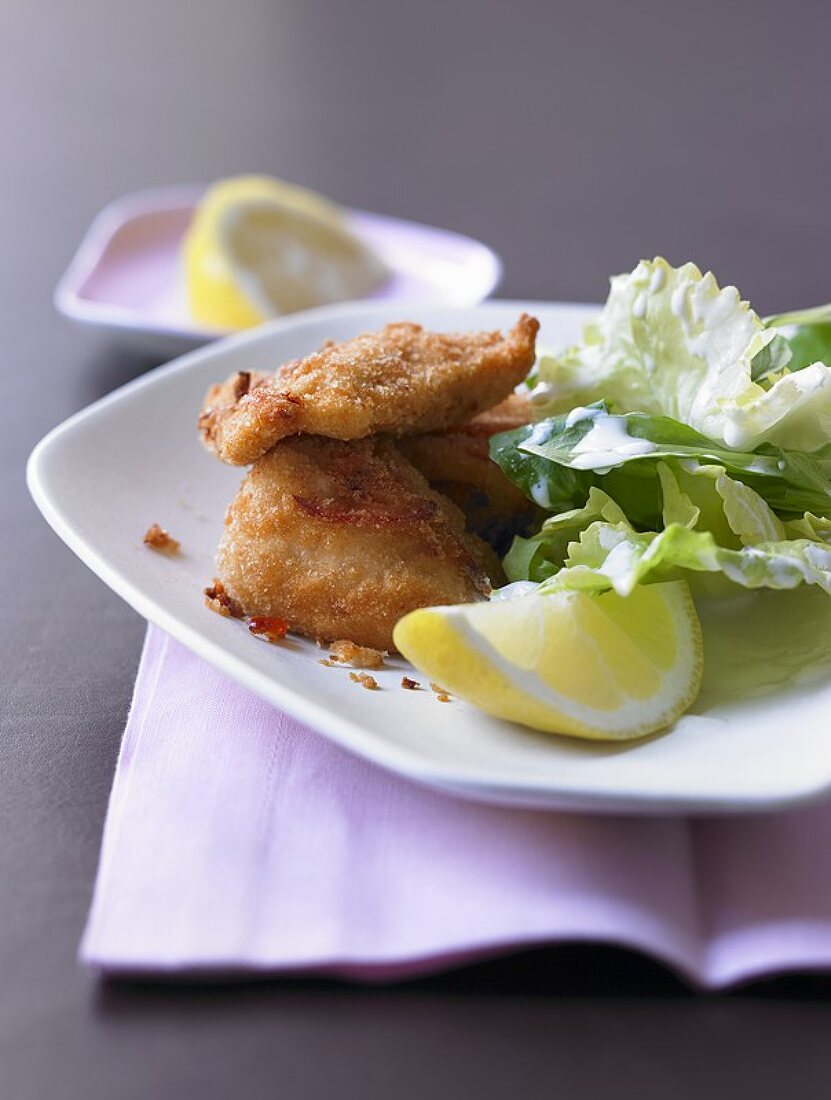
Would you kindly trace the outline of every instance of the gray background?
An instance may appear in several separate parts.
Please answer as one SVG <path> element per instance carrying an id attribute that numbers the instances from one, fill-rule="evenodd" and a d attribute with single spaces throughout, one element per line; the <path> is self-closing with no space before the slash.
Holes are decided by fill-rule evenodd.
<path id="1" fill-rule="evenodd" d="M 153 364 L 71 328 L 52 312 L 51 290 L 93 214 L 121 192 L 161 183 L 205 180 L 243 170 L 273 171 L 350 203 L 458 229 L 489 241 L 506 260 L 505 295 L 597 300 L 609 274 L 659 251 L 676 263 L 692 258 L 740 287 L 764 313 L 831 299 L 829 5 L 821 3 L 662 2 L 507 3 L 146 0 L 134 3 L 6 0 L 0 7 L 0 310 L 2 314 L 0 688 L 0 1094 L 4 1097 L 256 1096 L 557 1094 L 575 1098 L 620 1092 L 650 1096 L 818 1095 L 831 1072 L 829 981 L 792 979 L 724 998 L 694 998 L 655 965 L 611 948 L 560 949 L 395 989 L 369 990 L 324 983 L 262 984 L 229 990 L 99 984 L 76 966 L 75 952 L 90 894 L 105 806 L 143 632 L 143 623 L 70 555 L 40 520 L 24 491 L 22 465 L 31 446 L 54 423 Z"/>

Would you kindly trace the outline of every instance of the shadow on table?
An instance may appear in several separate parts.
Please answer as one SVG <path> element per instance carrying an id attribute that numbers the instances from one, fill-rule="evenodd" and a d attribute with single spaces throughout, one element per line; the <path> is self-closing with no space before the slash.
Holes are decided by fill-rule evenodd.
<path id="1" fill-rule="evenodd" d="M 487 1000 L 580 999 L 604 999 L 703 1002 L 741 999 L 831 1002 L 831 976 L 797 975 L 768 979 L 730 991 L 709 994 L 695 991 L 661 964 L 637 953 L 617 947 L 575 944 L 530 950 L 482 962 L 443 974 L 392 983 L 371 984 L 328 978 L 247 978 L 224 981 L 211 977 L 168 980 L 132 978 L 104 978 L 95 984 L 94 1011 L 99 1017 L 112 1020 L 192 1009 L 202 1013 L 236 1004 L 243 1013 L 272 999 L 294 998 L 300 1001 L 319 996 L 392 1004 L 408 998 L 436 995 L 444 1001 L 471 998 Z"/>

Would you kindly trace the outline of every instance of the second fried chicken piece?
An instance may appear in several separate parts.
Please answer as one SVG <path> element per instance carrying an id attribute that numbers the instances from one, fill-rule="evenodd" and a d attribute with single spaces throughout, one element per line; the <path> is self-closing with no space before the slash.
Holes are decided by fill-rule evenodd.
<path id="1" fill-rule="evenodd" d="M 490 547 L 465 532 L 463 515 L 452 503 L 430 489 L 426 481 L 388 440 L 378 438 L 349 442 L 306 436 L 283 440 L 253 466 L 229 508 L 217 560 L 218 576 L 229 596 L 245 615 L 278 616 L 287 621 L 290 630 L 323 642 L 346 638 L 361 646 L 391 651 L 393 626 L 402 615 L 421 606 L 470 602 L 485 597 L 500 567 Z"/>
<path id="2" fill-rule="evenodd" d="M 533 418 L 528 397 L 513 394 L 503 402 L 454 430 L 404 438 L 396 442 L 400 450 L 424 476 L 434 489 L 450 498 L 465 514 L 468 528 L 485 540 L 501 554 L 505 554 L 515 534 L 526 534 L 535 520 L 538 510 L 489 457 L 489 442 L 494 434 L 527 424 Z"/>
<path id="3" fill-rule="evenodd" d="M 524 313 L 507 336 L 498 332 L 452 334 L 427 332 L 419 325 L 403 321 L 339 344 L 329 343 L 317 353 L 285 365 L 274 375 L 240 373 L 209 390 L 198 424 L 205 444 L 227 463 L 245 465 L 255 461 L 285 436 L 309 434 L 350 441 L 381 433 L 409 435 L 446 429 L 462 423 L 505 398 L 526 377 L 534 362 L 538 321 Z"/>

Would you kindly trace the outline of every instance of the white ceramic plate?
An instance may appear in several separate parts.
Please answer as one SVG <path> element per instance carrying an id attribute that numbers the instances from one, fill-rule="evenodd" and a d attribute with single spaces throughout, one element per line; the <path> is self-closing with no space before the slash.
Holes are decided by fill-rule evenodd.
<path id="1" fill-rule="evenodd" d="M 81 325 L 110 332 L 150 353 L 171 357 L 227 334 L 207 329 L 192 320 L 187 306 L 180 262 L 180 244 L 205 186 L 178 186 L 153 189 L 125 196 L 108 205 L 94 220 L 55 291 L 55 305 L 60 312 Z M 375 213 L 353 210 L 347 212 L 353 230 L 382 257 L 391 274 L 389 280 L 367 299 L 461 306 L 476 305 L 494 292 L 501 275 L 501 260 L 485 244 L 457 233 Z"/>
<path id="2" fill-rule="evenodd" d="M 538 734 L 486 716 L 458 701 L 442 704 L 428 691 L 410 692 L 400 689 L 403 661 L 378 675 L 383 691 L 369 692 L 352 683 L 344 670 L 321 667 L 319 648 L 298 639 L 275 648 L 251 637 L 242 624 L 206 611 L 200 592 L 213 575 L 212 561 L 225 509 L 243 473 L 219 463 L 199 445 L 194 422 L 207 385 L 237 370 L 267 369 L 318 347 L 326 338 L 343 339 L 403 316 L 437 329 L 505 328 L 526 308 L 541 318 L 541 347 L 557 347 L 576 338 L 592 307 L 562 304 L 492 302 L 467 310 L 351 304 L 298 315 L 196 351 L 127 385 L 64 423 L 37 445 L 27 472 L 32 494 L 50 524 L 83 561 L 132 606 L 225 673 L 344 746 L 402 775 L 461 795 L 513 804 L 588 810 L 645 812 L 739 810 L 778 807 L 823 794 L 831 785 L 831 660 L 807 674 L 800 658 L 806 632 L 829 631 L 831 602 L 819 592 L 783 595 L 797 601 L 798 621 L 785 635 L 753 604 L 740 600 L 707 622 L 708 673 L 697 705 L 667 734 L 628 746 L 604 746 Z M 184 556 L 166 559 L 141 545 L 144 530 L 158 521 L 182 541 Z M 746 674 L 770 658 L 772 672 L 766 686 Z M 750 632 L 742 620 L 749 614 L 757 617 Z"/>

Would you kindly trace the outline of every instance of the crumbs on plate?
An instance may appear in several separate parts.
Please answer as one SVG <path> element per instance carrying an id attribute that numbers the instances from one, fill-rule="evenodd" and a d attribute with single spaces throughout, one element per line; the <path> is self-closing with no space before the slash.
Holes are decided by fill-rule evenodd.
<path id="1" fill-rule="evenodd" d="M 420 683 L 406 676 L 403 676 L 401 682 L 401 687 L 407 690 L 416 690 L 420 688 Z"/>
<path id="2" fill-rule="evenodd" d="M 349 640 L 344 639 L 333 642 L 329 648 L 330 656 L 330 663 L 336 662 L 349 665 L 354 668 L 378 670 L 382 668 L 384 664 L 385 651 L 365 646 L 361 646 Z"/>
<path id="3" fill-rule="evenodd" d="M 271 644 L 276 644 L 284 639 L 288 631 L 288 622 L 283 618 L 271 616 L 250 616 L 248 622 L 248 628 L 250 633 Z"/>
<path id="4" fill-rule="evenodd" d="M 180 542 L 171 536 L 169 532 L 163 528 L 157 523 L 152 523 L 143 536 L 143 541 L 145 545 L 157 552 L 173 555 L 178 554 L 180 550 Z"/>
<path id="5" fill-rule="evenodd" d="M 204 589 L 205 605 L 211 610 L 224 617 L 243 618 L 242 612 L 227 592 L 221 581 L 215 579 L 213 584 Z"/>
<path id="6" fill-rule="evenodd" d="M 434 682 L 430 682 L 430 688 L 436 695 L 438 702 L 451 702 L 451 695 L 442 687 Z"/>
<path id="7" fill-rule="evenodd" d="M 368 690 L 379 690 L 379 686 L 374 677 L 365 673 L 350 672 L 349 675 L 352 681 L 359 684 Z"/>

